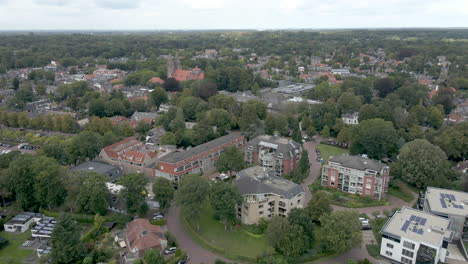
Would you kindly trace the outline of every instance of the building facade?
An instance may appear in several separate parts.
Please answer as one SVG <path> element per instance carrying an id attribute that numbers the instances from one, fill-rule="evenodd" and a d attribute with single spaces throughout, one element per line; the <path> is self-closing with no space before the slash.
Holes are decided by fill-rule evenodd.
<path id="1" fill-rule="evenodd" d="M 181 177 L 187 174 L 198 173 L 204 173 L 214 169 L 215 163 L 224 149 L 231 146 L 236 146 L 241 150 L 245 142 L 244 136 L 237 132 L 234 132 L 181 152 L 173 152 L 159 159 L 156 167 L 155 176 L 162 177 L 175 181 L 179 181 Z"/>
<path id="2" fill-rule="evenodd" d="M 401 210 L 396 212 L 387 222 L 381 231 L 382 235 L 380 254 L 386 258 L 399 263 L 409 264 L 422 263 L 444 263 L 448 254 L 447 248 L 453 237 L 453 232 L 450 230 L 452 222 L 451 220 L 404 206 Z"/>
<path id="3" fill-rule="evenodd" d="M 281 216 L 286 217 L 293 208 L 304 208 L 304 189 L 299 185 L 283 178 L 275 176 L 273 170 L 268 170 L 259 166 L 254 166 L 238 172 L 237 179 L 233 182 L 244 199 L 243 203 L 238 207 L 237 212 L 238 217 L 243 224 L 256 224 L 261 218 L 270 219 L 274 216 Z"/>
<path id="4" fill-rule="evenodd" d="M 379 200 L 382 198 L 387 191 L 390 178 L 390 168 L 383 163 L 360 156 L 344 155 L 338 155 L 329 159 L 327 164 L 322 167 L 321 185 L 324 186 L 337 189 L 344 192 L 363 195 L 367 195 Z"/>
<path id="5" fill-rule="evenodd" d="M 247 164 L 256 164 L 269 170 L 273 171 L 275 176 L 281 176 L 285 174 L 289 174 L 292 170 L 296 168 L 302 153 L 302 148 L 301 144 L 289 139 L 281 137 L 264 135 L 255 138 L 247 143 L 244 148 L 245 160 Z"/>
<path id="6" fill-rule="evenodd" d="M 348 114 L 343 114 L 342 117 L 343 122 L 347 125 L 358 125 L 359 123 L 359 114 L 360 113 L 356 112 L 352 114 L 346 113 Z"/>

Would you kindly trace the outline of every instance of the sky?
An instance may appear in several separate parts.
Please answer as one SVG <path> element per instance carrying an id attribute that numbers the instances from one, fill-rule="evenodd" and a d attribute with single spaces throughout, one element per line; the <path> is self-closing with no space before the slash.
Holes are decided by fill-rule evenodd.
<path id="1" fill-rule="evenodd" d="M 359 28 L 455 27 L 468 27 L 468 0 L 0 0 L 0 30 L 122 30 L 233 29 L 290 29 Z"/>

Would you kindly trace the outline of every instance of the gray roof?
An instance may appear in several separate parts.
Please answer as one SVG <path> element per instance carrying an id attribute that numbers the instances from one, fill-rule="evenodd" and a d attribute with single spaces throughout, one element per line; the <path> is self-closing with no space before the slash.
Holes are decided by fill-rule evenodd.
<path id="1" fill-rule="evenodd" d="M 355 117 L 359 117 L 359 112 L 354 112 L 356 113 L 346 113 L 342 115 L 342 119 L 343 118 L 353 119 Z"/>
<path id="2" fill-rule="evenodd" d="M 262 135 L 253 139 L 246 144 L 247 148 L 249 146 L 257 146 L 265 143 L 272 144 L 271 146 L 275 145 L 276 147 L 276 154 L 282 153 L 284 158 L 286 159 L 286 157 L 290 159 L 294 157 L 295 151 L 302 152 L 302 145 L 297 142 L 287 138 L 275 136 L 266 135 Z"/>
<path id="3" fill-rule="evenodd" d="M 387 165 L 378 161 L 366 158 L 360 156 L 356 156 L 343 154 L 343 155 L 334 156 L 329 159 L 329 162 L 338 163 L 345 167 L 346 167 L 359 170 L 367 170 L 380 171 Z"/>
<path id="4" fill-rule="evenodd" d="M 228 143 L 233 141 L 243 136 L 238 132 L 233 132 L 229 134 L 221 137 L 220 137 L 197 146 L 186 150 L 181 152 L 173 152 L 160 158 L 160 162 L 170 163 L 171 164 L 175 164 L 181 161 L 185 160 L 194 156 L 210 150 Z"/>
<path id="5" fill-rule="evenodd" d="M 26 223 L 30 220 L 35 217 L 42 217 L 42 214 L 35 213 L 29 212 L 24 212 L 15 216 L 6 223 L 6 225 L 18 224 L 22 225 Z"/>
<path id="6" fill-rule="evenodd" d="M 427 190 L 425 194 L 425 198 L 428 206 L 431 213 L 441 215 L 456 215 L 464 217 L 468 216 L 468 193 L 460 191 L 439 188 L 433 187 L 427 187 Z"/>
<path id="7" fill-rule="evenodd" d="M 274 176 L 274 173 L 271 171 L 264 171 L 264 168 L 259 166 L 255 166 L 243 170 L 237 173 L 238 178 L 234 182 L 238 189 L 241 195 L 258 194 L 266 194 L 270 193 L 282 196 L 288 199 L 292 198 L 299 194 L 304 192 L 302 186 L 280 177 Z"/>
<path id="8" fill-rule="evenodd" d="M 138 121 L 144 119 L 150 119 L 154 120 L 157 117 L 158 113 L 154 112 L 134 112 L 134 113 L 131 117 L 132 120 Z"/>

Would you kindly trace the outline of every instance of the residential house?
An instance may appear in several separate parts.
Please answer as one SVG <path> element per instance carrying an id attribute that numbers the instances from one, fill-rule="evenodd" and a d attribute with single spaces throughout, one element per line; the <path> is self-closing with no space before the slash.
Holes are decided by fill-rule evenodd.
<path id="1" fill-rule="evenodd" d="M 157 84 L 162 85 L 166 82 L 164 80 L 158 77 L 154 77 L 150 79 L 149 82 L 149 83 L 153 84 Z"/>
<path id="2" fill-rule="evenodd" d="M 152 225 L 147 219 L 139 218 L 132 221 L 127 224 L 127 231 L 125 237 L 125 243 L 127 247 L 128 253 L 124 257 L 127 263 L 132 262 L 137 259 L 143 257 L 146 250 L 151 249 L 156 249 L 162 252 L 167 246 L 167 240 L 161 227 L 156 225 Z"/>
<path id="3" fill-rule="evenodd" d="M 275 176 L 275 172 L 259 166 L 255 166 L 243 170 L 237 173 L 237 179 L 233 182 L 239 191 L 243 198 L 243 203 L 237 208 L 237 215 L 243 224 L 256 224 L 262 218 L 270 219 L 274 216 L 281 216 L 286 217 L 293 208 L 304 208 L 304 189 L 299 185 L 283 178 Z"/>
<path id="4" fill-rule="evenodd" d="M 18 232 L 23 233 L 28 230 L 33 223 L 37 223 L 43 216 L 40 214 L 29 212 L 24 212 L 15 216 L 7 222 L 4 224 L 4 228 L 5 232 Z"/>
<path id="5" fill-rule="evenodd" d="M 183 70 L 179 69 L 175 70 L 175 71 L 172 77 L 178 81 L 197 80 L 201 80 L 205 78 L 205 74 L 200 68 L 196 67 L 195 68 L 188 70 Z"/>
<path id="6" fill-rule="evenodd" d="M 32 237 L 37 238 L 41 240 L 47 240 L 51 238 L 53 230 L 54 230 L 56 223 L 56 219 L 53 217 L 42 216 L 39 221 L 35 221 L 35 226 L 31 229 L 31 233 Z"/>
<path id="7" fill-rule="evenodd" d="M 122 174 L 122 172 L 120 168 L 116 166 L 100 161 L 86 161 L 88 162 L 81 163 L 81 164 L 70 169 L 70 171 L 75 172 L 92 172 L 103 175 L 107 176 L 109 182 L 115 182 Z"/>
<path id="8" fill-rule="evenodd" d="M 158 114 L 155 112 L 134 112 L 130 119 L 138 124 L 141 120 L 142 121 L 150 125 L 151 125 L 155 122 L 154 121 Z"/>
<path id="9" fill-rule="evenodd" d="M 351 114 L 349 113 L 343 114 L 341 118 L 342 118 L 343 122 L 347 125 L 358 125 L 359 123 L 359 112 L 355 112 Z"/>
<path id="10" fill-rule="evenodd" d="M 453 237 L 453 233 L 451 230 L 452 220 L 434 215 L 407 207 L 404 207 L 392 216 L 381 230 L 382 238 L 380 252 L 382 256 L 398 263 L 410 264 L 421 263 L 445 263 L 448 252 L 447 248 Z"/>
<path id="11" fill-rule="evenodd" d="M 156 176 L 166 178 L 175 181 L 179 181 L 185 174 L 200 173 L 204 173 L 214 169 L 215 163 L 224 149 L 231 146 L 235 146 L 239 148 L 243 148 L 245 137 L 238 132 L 234 132 L 227 135 L 223 136 L 189 149 L 179 152 L 172 152 L 159 159 L 156 168 Z"/>
<path id="12" fill-rule="evenodd" d="M 390 178 L 390 169 L 386 164 L 362 156 L 344 155 L 337 155 L 339 156 L 330 157 L 327 163 L 322 168 L 322 185 L 330 188 L 334 188 L 344 192 L 363 195 L 367 195 L 373 198 L 380 200 L 387 191 Z"/>
<path id="13" fill-rule="evenodd" d="M 303 150 L 301 144 L 292 140 L 282 137 L 266 135 L 261 135 L 246 143 L 244 149 L 245 161 L 249 164 L 257 164 L 267 169 L 272 170 L 275 176 L 281 176 L 289 173 L 297 167 L 300 158 Z"/>

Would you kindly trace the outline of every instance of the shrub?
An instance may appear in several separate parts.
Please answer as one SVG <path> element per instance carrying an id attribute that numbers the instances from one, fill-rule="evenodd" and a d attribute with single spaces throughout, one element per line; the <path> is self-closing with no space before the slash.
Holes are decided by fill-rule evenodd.
<path id="1" fill-rule="evenodd" d="M 161 226 L 166 225 L 166 219 L 158 219 L 160 220 L 155 220 L 151 221 L 151 224 Z"/>
<path id="2" fill-rule="evenodd" d="M 169 232 L 167 232 L 166 231 L 165 236 L 168 242 L 168 247 L 177 247 L 177 243 L 174 236 Z"/>

